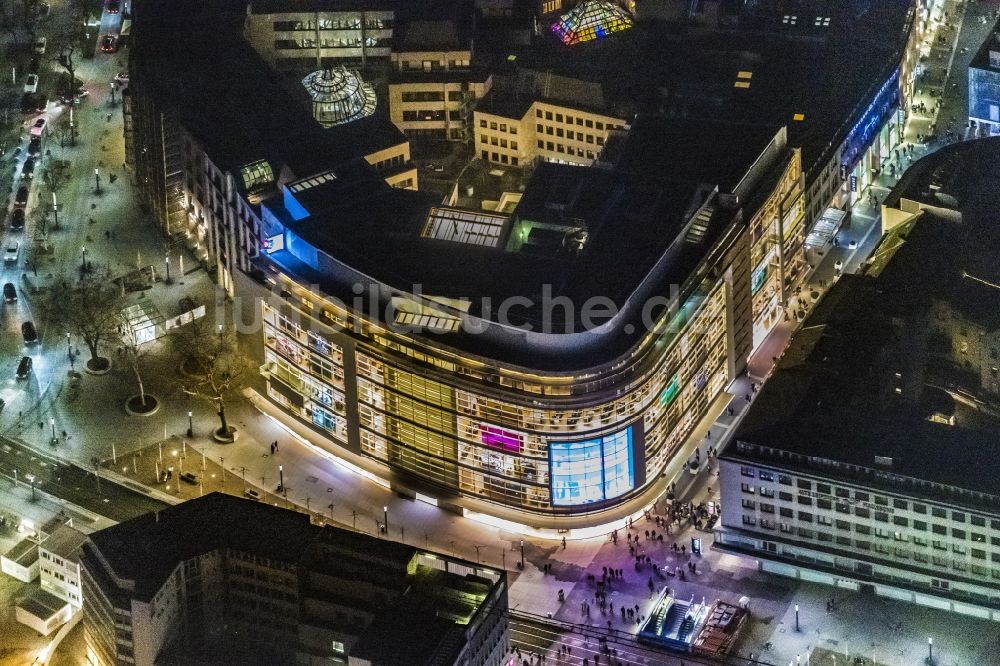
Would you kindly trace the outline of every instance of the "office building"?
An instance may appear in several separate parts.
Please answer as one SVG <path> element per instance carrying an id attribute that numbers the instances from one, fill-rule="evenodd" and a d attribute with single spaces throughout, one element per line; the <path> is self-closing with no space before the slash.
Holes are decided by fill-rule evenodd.
<path id="1" fill-rule="evenodd" d="M 278 69 L 323 68 L 341 65 L 364 68 L 374 61 L 386 61 L 390 55 L 396 16 L 395 7 L 398 3 L 391 0 L 368 2 L 331 3 L 320 0 L 309 0 L 305 2 L 291 2 L 287 0 L 253 0 L 246 16 L 244 31 L 246 39 L 268 64 Z"/>
<path id="2" fill-rule="evenodd" d="M 977 128 L 982 136 L 1000 134 L 1000 32 L 994 29 L 971 61 L 968 70 L 968 97 L 969 119 Z"/>
<path id="3" fill-rule="evenodd" d="M 474 114 L 475 152 L 481 159 L 497 165 L 528 166 L 539 160 L 564 164 L 591 165 L 600 153 L 611 131 L 626 128 L 632 114 L 624 109 L 614 109 L 606 102 L 601 84 L 545 72 L 523 71 L 516 77 L 496 78 L 494 88 L 479 102 Z"/>
<path id="4" fill-rule="evenodd" d="M 85 594 L 83 618 L 88 662 L 95 666 L 130 664 L 140 666 L 164 663 L 355 665 L 378 666 L 501 666 L 501 659 L 508 650 L 506 573 L 402 544 L 337 528 L 312 525 L 307 515 L 217 493 L 128 521 L 93 534 L 84 548 L 82 559 Z"/>
<path id="5" fill-rule="evenodd" d="M 82 607 L 82 591 L 79 557 L 82 546 L 87 536 L 67 523 L 54 530 L 38 547 L 40 586 L 46 591 L 68 603 L 76 610 Z"/>
<path id="6" fill-rule="evenodd" d="M 910 169 L 907 189 L 886 201 L 887 230 L 862 273 L 842 276 L 798 332 L 720 457 L 721 525 L 716 534 L 716 549 L 753 558 L 763 570 L 1000 621 L 1000 486 L 995 451 L 1000 395 L 1000 285 L 997 256 L 1000 239 L 994 219 L 992 185 L 1000 164 L 998 142 L 994 139 L 943 149 Z M 962 201 L 960 211 L 939 208 L 941 200 Z"/>
<path id="7" fill-rule="evenodd" d="M 391 121 L 408 137 L 422 136 L 451 141 L 471 141 L 472 116 L 475 103 L 490 90 L 491 77 L 485 69 L 473 66 L 472 40 L 466 29 L 455 20 L 410 21 L 398 29 L 397 42 L 392 51 L 388 93 Z"/>

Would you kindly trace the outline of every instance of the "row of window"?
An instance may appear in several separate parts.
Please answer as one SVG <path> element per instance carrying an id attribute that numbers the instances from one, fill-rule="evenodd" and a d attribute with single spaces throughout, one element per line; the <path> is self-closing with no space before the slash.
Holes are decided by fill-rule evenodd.
<path id="1" fill-rule="evenodd" d="M 776 478 L 779 485 L 793 486 L 801 490 L 810 491 L 815 490 L 816 493 L 844 499 L 852 499 L 856 502 L 864 502 L 900 510 L 909 510 L 919 514 L 929 514 L 934 517 L 947 519 L 959 523 L 969 522 L 972 526 L 986 527 L 987 521 L 992 529 L 1000 530 L 1000 519 L 992 519 L 958 510 L 951 510 L 898 498 L 893 498 L 858 490 L 842 487 L 835 487 L 828 483 L 815 482 L 802 478 L 793 479 L 790 475 L 772 472 L 767 470 L 760 470 L 743 465 L 740 469 L 742 476 L 750 478 L 756 477 L 763 481 L 774 482 Z"/>
<path id="2" fill-rule="evenodd" d="M 462 112 L 459 110 L 452 110 L 447 112 L 447 116 L 445 110 L 419 110 L 413 111 L 403 110 L 403 121 L 444 121 L 446 117 L 452 121 L 458 122 L 462 121 Z"/>
<path id="3" fill-rule="evenodd" d="M 575 125 L 602 130 L 606 129 L 604 121 L 595 121 L 589 118 L 575 117 L 569 114 L 564 115 L 563 113 L 548 111 L 543 111 L 540 109 L 536 109 L 536 118 L 563 123 L 570 125 Z M 612 129 L 617 127 L 611 123 L 607 123 L 607 129 Z"/>
<path id="4" fill-rule="evenodd" d="M 496 163 L 509 164 L 513 166 L 519 166 L 519 159 L 516 157 L 510 157 L 505 154 L 501 154 L 494 152 L 490 153 L 489 151 L 483 150 L 480 157 L 484 160 Z"/>
<path id="5" fill-rule="evenodd" d="M 445 101 L 445 94 L 441 91 L 410 91 L 401 93 L 402 102 L 441 102 Z M 463 91 L 448 91 L 447 96 L 447 100 L 451 102 L 458 102 L 463 100 Z"/>
<path id="6" fill-rule="evenodd" d="M 363 40 L 359 37 L 355 38 L 323 39 L 318 42 L 314 39 L 284 40 L 274 40 L 274 49 L 279 50 L 313 49 L 318 47 L 326 49 L 345 48 L 357 48 L 362 46 L 375 47 L 379 45 L 380 41 L 374 37 L 368 37 Z"/>
<path id="7" fill-rule="evenodd" d="M 599 145 L 600 146 L 604 145 L 604 139 L 601 135 L 586 134 L 582 132 L 575 132 L 571 130 L 565 130 L 560 127 L 555 127 L 550 125 L 536 124 L 536 133 L 539 135 L 545 134 L 576 141 Z"/>
<path id="8" fill-rule="evenodd" d="M 463 69 L 468 69 L 470 65 L 469 59 L 462 58 L 458 59 L 448 59 L 446 68 L 444 60 L 401 60 L 400 67 L 405 70 L 436 71 Z"/>
<path id="9" fill-rule="evenodd" d="M 591 160 L 595 159 L 595 152 L 591 150 L 582 148 L 576 148 L 572 146 L 565 146 L 560 143 L 555 143 L 551 141 L 545 142 L 538 140 L 536 145 L 539 149 L 562 154 L 566 154 L 572 156 L 584 157 Z"/>
<path id="10" fill-rule="evenodd" d="M 479 124 L 480 128 L 486 129 L 487 128 L 493 131 L 506 132 L 516 135 L 518 132 L 518 128 L 516 124 L 501 123 L 494 121 L 487 122 L 485 119 L 481 119 Z"/>
<path id="11" fill-rule="evenodd" d="M 274 32 L 328 30 L 359 30 L 363 27 L 368 30 L 375 30 L 388 29 L 392 27 L 392 20 L 370 19 L 363 22 L 358 18 L 335 19 L 325 18 L 317 21 L 273 21 L 272 26 Z"/>
<path id="12" fill-rule="evenodd" d="M 518 142 L 513 140 L 508 143 L 508 139 L 501 139 L 495 136 L 487 137 L 487 135 L 480 135 L 480 142 L 483 144 L 487 144 L 487 139 L 489 138 L 489 143 L 494 146 L 498 146 L 502 148 L 508 148 L 508 144 L 511 150 L 518 150 Z"/>
<path id="13" fill-rule="evenodd" d="M 767 518 L 758 518 L 748 515 L 743 515 L 743 525 L 757 527 L 800 537 L 876 553 L 923 564 L 930 564 L 937 567 L 948 567 L 961 572 L 971 571 L 975 575 L 1000 579 L 1000 568 L 989 569 L 975 560 L 986 563 L 987 559 L 995 565 L 1000 564 L 1000 554 L 993 553 L 989 554 L 979 549 L 966 549 L 962 546 L 935 541 L 930 544 L 938 553 L 910 549 L 899 544 L 890 545 L 869 539 L 855 538 L 844 535 L 835 535 L 824 529 L 817 530 L 807 527 L 793 525 Z M 958 557 L 948 557 L 946 554 L 949 550 Z M 914 543 L 919 547 L 927 543 Z M 970 554 L 973 560 L 967 559 Z"/>

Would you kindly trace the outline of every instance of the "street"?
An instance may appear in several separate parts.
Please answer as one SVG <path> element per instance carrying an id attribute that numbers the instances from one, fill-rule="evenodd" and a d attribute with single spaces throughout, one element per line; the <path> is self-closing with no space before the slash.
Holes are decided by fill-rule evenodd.
<path id="1" fill-rule="evenodd" d="M 116 521 L 216 490 L 245 496 L 250 489 L 263 501 L 312 512 L 318 520 L 376 535 L 416 545 L 504 568 L 511 575 L 510 607 L 523 614 L 513 622 L 514 643 L 521 651 L 548 654 L 548 663 L 575 664 L 614 659 L 581 629 L 606 632 L 621 663 L 677 664 L 683 661 L 634 645 L 637 623 L 597 609 L 588 573 L 599 578 L 607 567 L 625 571 L 608 596 L 614 607 L 639 606 L 638 616 L 647 615 L 653 599 L 648 582 L 673 588 L 679 597 L 735 602 L 750 596 L 753 619 L 736 652 L 741 658 L 782 665 L 821 647 L 838 660 L 858 656 L 886 665 L 917 663 L 928 635 L 935 635 L 942 664 L 990 663 L 989 648 L 976 638 L 994 628 L 977 620 L 759 573 L 754 563 L 711 551 L 711 534 L 685 521 L 671 526 L 662 543 L 644 535 L 664 530 L 640 511 L 633 515 L 636 546 L 630 554 L 624 524 L 606 525 L 563 535 L 479 516 L 462 516 L 439 509 L 433 502 L 399 497 L 387 485 L 319 442 L 315 433 L 251 391 L 230 402 L 227 411 L 240 436 L 235 444 L 218 444 L 208 434 L 219 425 L 212 406 L 183 394 L 177 381 L 176 363 L 163 340 L 151 344 L 144 374 L 146 390 L 160 398 L 164 407 L 149 417 L 126 417 L 121 404 L 136 391 L 132 375 L 117 362 L 110 374 L 73 376 L 86 359 L 72 354 L 82 343 L 47 327 L 36 306 L 42 289 L 56 289 L 86 266 L 109 279 L 151 264 L 160 269 L 168 246 L 137 204 L 132 186 L 122 172 L 124 153 L 120 97 L 111 87 L 116 74 L 126 69 L 125 53 L 96 53 L 79 61 L 76 72 L 89 94 L 76 108 L 50 102 L 44 114 L 49 128 L 36 172 L 66 173 L 55 191 L 33 178 L 24 232 L 4 231 L 4 239 L 23 243 L 18 261 L 3 266 L 0 281 L 16 284 L 19 301 L 4 305 L 0 365 L 9 370 L 0 387 L 6 406 L 0 416 L 0 487 L 12 500 L 9 512 L 83 508 L 81 522 L 92 512 Z M 960 138 L 974 135 L 965 125 L 966 64 L 991 27 L 979 19 L 995 11 L 995 5 L 947 1 L 936 15 L 915 106 L 923 103 L 927 111 L 911 111 L 904 140 L 914 145 L 879 175 L 871 195 L 881 201 L 906 166 L 946 142 L 949 128 Z M 738 424 L 757 383 L 765 380 L 800 322 L 794 313 L 815 307 L 810 292 L 823 293 L 842 272 L 856 272 L 878 240 L 879 206 L 862 195 L 852 211 L 852 222 L 821 255 L 788 308 L 789 318 L 777 325 L 750 360 L 748 376 L 737 378 L 711 414 L 694 428 L 683 452 L 721 447 Z M 228 309 L 194 256 L 166 255 L 179 277 L 172 285 L 159 280 L 129 302 L 146 302 L 169 318 L 185 296 L 205 306 L 212 321 L 223 321 Z M 701 505 L 718 500 L 713 487 L 715 468 L 712 462 L 695 477 L 683 476 L 676 501 Z M 650 557 L 659 570 L 677 570 L 694 561 L 696 569 L 687 579 L 654 577 L 652 568 L 635 564 L 635 550 Z M 14 369 L 23 354 L 33 358 L 33 373 L 25 380 L 14 379 Z M 122 15 L 102 14 L 99 34 L 116 34 Z M 24 345 L 20 326 L 32 320 L 41 334 L 38 344 Z M 31 489 L 24 479 L 30 474 L 44 496 L 35 508 L 24 509 Z M 705 542 L 701 557 L 673 550 L 694 537 Z M 73 146 L 60 131 L 70 123 L 70 107 L 77 136 Z M 15 163 L 19 173 L 29 146 L 26 130 Z M 794 631 L 793 606 L 802 608 L 803 630 Z M 665 498 L 651 508 L 651 515 L 668 515 Z M 102 461 L 101 481 L 92 473 L 94 459 Z M 837 597 L 837 611 L 825 612 L 830 595 Z M 181 472 L 196 474 L 196 482 L 181 482 Z M 617 545 L 608 535 L 620 529 Z"/>

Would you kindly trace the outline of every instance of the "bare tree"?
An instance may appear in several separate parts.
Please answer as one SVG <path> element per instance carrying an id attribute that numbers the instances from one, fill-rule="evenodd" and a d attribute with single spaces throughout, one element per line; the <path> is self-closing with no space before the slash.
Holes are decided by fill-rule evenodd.
<path id="1" fill-rule="evenodd" d="M 147 407 L 147 400 L 151 397 L 146 395 L 143 377 L 145 360 L 151 346 L 148 340 L 144 337 L 145 329 L 140 328 L 130 321 L 126 309 L 121 312 L 116 330 L 121 344 L 121 356 L 133 374 L 139 391 L 140 404 L 143 409 Z"/>
<path id="2" fill-rule="evenodd" d="M 120 327 L 125 300 L 119 287 L 106 280 L 84 273 L 79 281 L 57 280 L 64 287 L 50 289 L 42 304 L 48 319 L 60 330 L 82 338 L 90 354 L 87 366 L 93 370 L 106 370 L 110 364 L 107 358 L 100 355 L 102 344 L 109 340 L 114 340 Z"/>
<path id="3" fill-rule="evenodd" d="M 212 331 L 210 325 L 203 320 L 197 320 L 177 329 L 172 338 L 174 348 L 180 358 L 182 371 L 181 388 L 187 395 L 205 400 L 213 404 L 220 421 L 220 427 L 215 434 L 221 438 L 231 438 L 236 429 L 227 422 L 225 407 L 226 398 L 244 387 L 253 375 L 255 365 L 240 348 L 236 334 L 228 331 Z"/>

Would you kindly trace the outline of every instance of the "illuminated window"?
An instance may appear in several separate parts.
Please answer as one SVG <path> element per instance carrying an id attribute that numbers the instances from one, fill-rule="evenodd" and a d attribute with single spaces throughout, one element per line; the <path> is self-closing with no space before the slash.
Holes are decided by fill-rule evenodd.
<path id="1" fill-rule="evenodd" d="M 632 426 L 616 433 L 588 440 L 572 442 L 549 442 L 552 491 L 552 504 L 557 505 L 575 505 L 601 501 L 620 496 L 633 488 L 635 483 L 632 432 Z"/>

